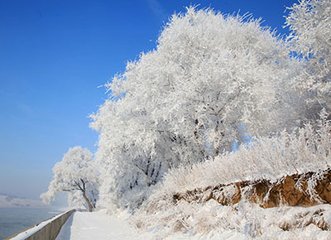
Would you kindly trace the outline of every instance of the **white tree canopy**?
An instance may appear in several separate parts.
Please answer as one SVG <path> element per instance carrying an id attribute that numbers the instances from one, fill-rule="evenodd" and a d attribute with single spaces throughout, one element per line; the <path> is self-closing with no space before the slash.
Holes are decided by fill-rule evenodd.
<path id="1" fill-rule="evenodd" d="M 211 10 L 197 10 L 189 7 L 186 14 L 174 15 L 165 27 L 158 40 L 157 48 L 150 52 L 141 54 L 139 59 L 135 62 L 128 63 L 126 70 L 122 75 L 116 75 L 108 87 L 112 95 L 100 108 L 94 116 L 92 125 L 100 134 L 98 149 L 95 159 L 103 166 L 102 177 L 101 196 L 107 202 L 121 198 L 129 201 L 126 193 L 143 189 L 155 184 L 169 168 L 201 161 L 207 158 L 213 158 L 224 151 L 229 151 L 231 143 L 234 139 L 240 140 L 240 126 L 244 125 L 252 135 L 267 135 L 284 127 L 287 120 L 292 118 L 289 104 L 285 101 L 288 87 L 293 74 L 290 67 L 293 63 L 283 42 L 267 29 L 261 27 L 258 20 L 236 16 L 224 16 Z"/>
<path id="2" fill-rule="evenodd" d="M 81 196 L 85 202 L 87 208 L 90 210 L 95 207 L 95 204 L 98 191 L 97 188 L 97 181 L 98 175 L 97 170 L 94 163 L 92 153 L 88 149 L 78 146 L 68 149 L 61 161 L 55 164 L 53 168 L 53 178 L 49 185 L 47 192 L 42 194 L 41 197 L 44 202 L 48 203 L 52 201 L 58 192 L 69 192 L 70 196 L 68 197 L 72 198 L 72 196 Z"/>
<path id="3" fill-rule="evenodd" d="M 316 110 L 315 115 L 324 107 L 331 111 L 331 16 L 331 0 L 301 0 L 298 4 L 294 4 L 290 9 L 291 10 L 286 20 L 286 24 L 292 33 L 289 37 L 289 41 L 292 45 L 292 49 L 305 58 L 305 70 L 302 74 L 298 76 L 298 85 L 309 98 L 311 105 L 315 105 Z"/>

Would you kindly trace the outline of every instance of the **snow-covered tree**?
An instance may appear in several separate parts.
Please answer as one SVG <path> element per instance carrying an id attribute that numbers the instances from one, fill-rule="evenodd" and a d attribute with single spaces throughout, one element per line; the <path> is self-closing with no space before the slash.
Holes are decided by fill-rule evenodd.
<path id="1" fill-rule="evenodd" d="M 108 87 L 112 95 L 94 116 L 92 126 L 100 133 L 99 146 L 96 159 L 104 166 L 103 174 L 102 195 L 106 199 L 115 195 L 115 199 L 128 199 L 128 193 L 154 185 L 169 168 L 185 165 L 213 158 L 222 152 L 230 150 L 231 142 L 235 139 L 240 139 L 240 126 L 244 126 L 251 135 L 267 135 L 286 126 L 285 121 L 293 118 L 290 104 L 286 100 L 287 90 L 293 73 L 289 70 L 292 63 L 283 42 L 267 29 L 261 27 L 258 20 L 236 16 L 224 16 L 211 10 L 199 10 L 188 8 L 187 13 L 173 16 L 159 37 L 157 48 L 150 52 L 141 54 L 138 61 L 129 63 L 124 73 L 115 77 Z"/>
<path id="2" fill-rule="evenodd" d="M 83 200 L 86 208 L 90 211 L 95 207 L 98 192 L 97 185 L 98 172 L 94 163 L 92 153 L 87 149 L 77 146 L 69 149 L 60 162 L 56 163 L 53 169 L 53 178 L 49 185 L 47 192 L 42 194 L 41 197 L 44 202 L 48 203 L 52 201 L 57 193 L 62 192 L 68 192 L 69 194 L 68 200 L 73 200 L 77 203 L 77 198 L 81 197 L 80 206 Z M 70 201 L 71 203 L 74 201 Z"/>
<path id="3" fill-rule="evenodd" d="M 322 108 L 326 108 L 328 112 L 331 110 L 331 16 L 331 0 L 302 0 L 298 3 L 293 5 L 290 9 L 291 10 L 286 20 L 286 24 L 289 28 L 291 32 L 289 40 L 292 45 L 292 49 L 300 56 L 303 58 L 303 62 L 305 65 L 305 70 L 298 77 L 298 85 L 303 93 L 307 97 L 312 116 L 316 118 Z"/>

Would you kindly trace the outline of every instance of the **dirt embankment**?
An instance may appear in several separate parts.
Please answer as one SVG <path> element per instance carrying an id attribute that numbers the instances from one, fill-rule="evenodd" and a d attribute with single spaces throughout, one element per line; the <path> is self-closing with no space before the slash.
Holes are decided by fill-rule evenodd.
<path id="1" fill-rule="evenodd" d="M 228 184 L 222 184 L 215 186 L 211 186 L 204 188 L 200 188 L 182 193 L 177 193 L 173 195 L 174 204 L 182 200 L 189 202 L 206 202 L 213 199 L 222 205 L 232 205 L 237 203 L 242 200 L 246 200 L 250 202 L 258 204 L 264 208 L 268 208 L 280 206 L 303 206 L 305 207 L 312 206 L 323 203 L 331 204 L 331 170 L 329 167 L 328 169 L 320 172 L 310 172 L 302 174 L 296 174 L 285 176 L 274 182 L 266 179 L 262 179 L 257 181 L 245 181 Z"/>

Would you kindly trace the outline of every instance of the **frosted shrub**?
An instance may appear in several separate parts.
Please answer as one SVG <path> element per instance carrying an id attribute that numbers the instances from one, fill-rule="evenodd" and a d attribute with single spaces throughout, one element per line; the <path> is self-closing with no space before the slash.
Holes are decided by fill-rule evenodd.
<path id="1" fill-rule="evenodd" d="M 331 148 L 331 126 L 330 121 L 326 120 L 326 114 L 322 112 L 322 116 L 315 127 L 309 123 L 305 127 L 296 129 L 290 133 L 284 131 L 272 138 L 263 138 L 255 139 L 253 144 L 248 147 L 243 145 L 236 153 L 227 153 L 212 160 L 195 164 L 189 167 L 182 167 L 170 171 L 166 176 L 162 186 L 156 194 L 158 199 L 162 193 L 166 195 L 202 187 L 212 186 L 220 184 L 225 184 L 240 181 L 266 179 L 274 181 L 284 176 L 298 173 L 299 174 L 311 171 L 317 172 L 330 168 L 331 164 L 331 158 L 330 154 Z"/>

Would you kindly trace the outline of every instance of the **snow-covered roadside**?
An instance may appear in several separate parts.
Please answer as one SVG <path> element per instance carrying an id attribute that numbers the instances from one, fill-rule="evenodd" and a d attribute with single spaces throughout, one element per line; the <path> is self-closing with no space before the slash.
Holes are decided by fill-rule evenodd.
<path id="1" fill-rule="evenodd" d="M 75 212 L 63 226 L 56 240 L 89 240 L 93 239 L 102 240 L 158 240 L 165 239 L 169 240 L 208 239 L 216 239 L 243 240 L 248 238 L 245 235 L 234 231 L 224 231 L 215 235 L 193 235 L 189 233 L 184 234 L 179 232 L 170 236 L 160 236 L 158 229 L 149 229 L 149 232 L 139 232 L 134 226 L 130 224 L 130 216 L 125 214 L 116 214 L 110 215 L 106 213 L 107 212 L 102 210 L 97 212 Z"/>
<path id="2" fill-rule="evenodd" d="M 56 240 L 89 240 L 93 239 L 112 240 L 130 240 L 139 239 L 143 240 L 148 239 L 152 239 L 152 236 L 148 234 L 142 234 L 137 231 L 134 227 L 130 225 L 127 218 L 123 216 L 108 215 L 105 211 L 99 211 L 97 212 L 75 212 L 67 221 L 63 226 Z"/>
<path id="3" fill-rule="evenodd" d="M 331 206 L 328 204 L 323 204 L 310 207 L 290 207 L 286 206 L 264 209 L 255 204 L 244 202 L 231 206 L 223 206 L 212 200 L 205 203 L 188 203 L 184 201 L 180 202 L 175 206 L 169 207 L 165 210 L 154 212 L 140 212 L 133 216 L 132 223 L 147 231 L 151 231 L 160 238 L 155 239 L 214 239 L 230 239 L 234 240 L 249 239 L 256 239 L 263 240 L 267 239 L 278 240 L 331 240 L 331 232 L 329 228 L 331 224 Z"/>
<path id="4" fill-rule="evenodd" d="M 320 216 L 327 222 L 331 223 L 331 209 L 329 205 L 321 205 L 308 208 L 294 207 L 286 207 L 266 209 L 244 204 L 237 209 L 231 207 L 208 203 L 200 206 L 196 205 L 192 207 L 195 213 L 191 212 L 192 216 L 185 219 L 187 225 L 184 231 L 171 231 L 160 218 L 145 215 L 152 221 L 159 221 L 159 225 L 155 222 L 154 227 L 146 228 L 147 232 L 142 232 L 135 228 L 130 215 L 118 213 L 110 215 L 103 210 L 96 212 L 75 212 L 68 220 L 61 230 L 56 240 L 89 240 L 93 239 L 102 240 L 159 240 L 163 239 L 172 240 L 197 240 L 205 239 L 214 240 L 225 239 L 229 240 L 266 239 L 301 239 L 308 240 L 316 239 L 331 240 L 331 236 L 330 231 L 325 231 L 313 224 L 308 222 Z M 174 213 L 173 209 L 169 209 L 170 213 L 180 216 L 180 212 Z M 285 228 L 288 223 L 288 230 L 281 229 Z M 169 218 L 169 222 L 175 220 Z"/>

